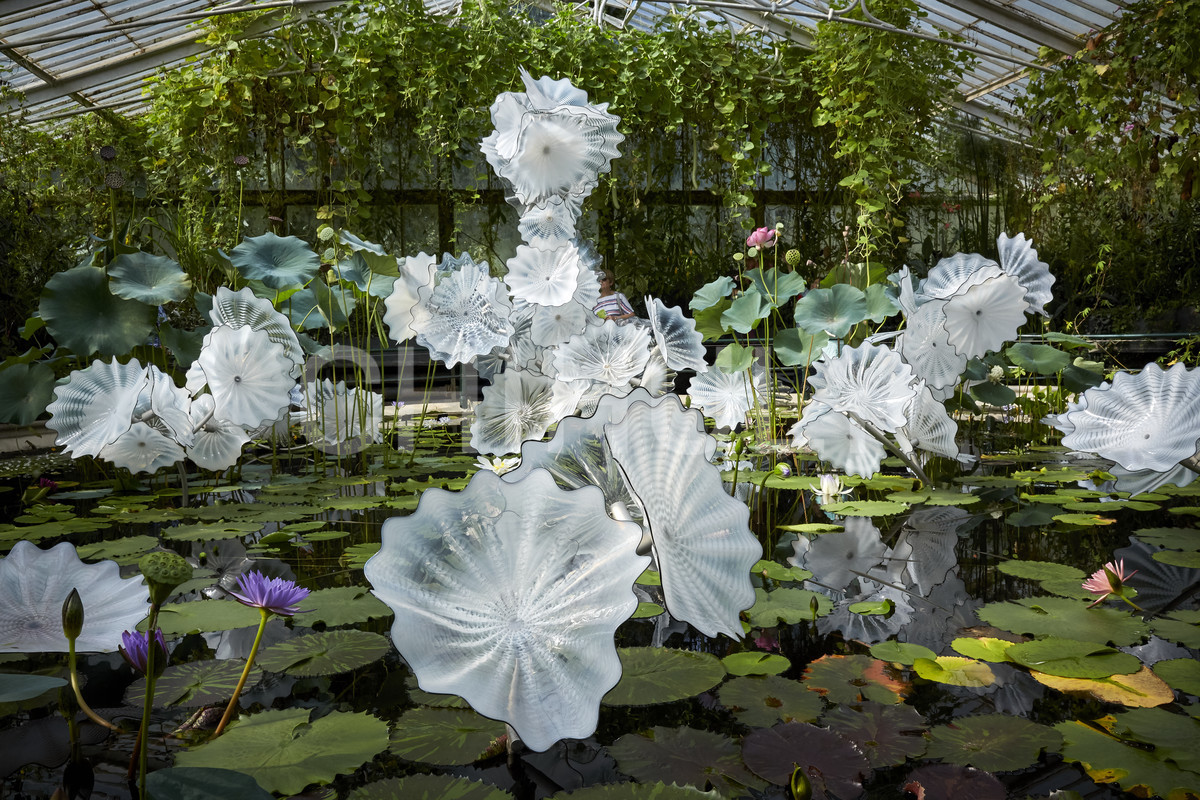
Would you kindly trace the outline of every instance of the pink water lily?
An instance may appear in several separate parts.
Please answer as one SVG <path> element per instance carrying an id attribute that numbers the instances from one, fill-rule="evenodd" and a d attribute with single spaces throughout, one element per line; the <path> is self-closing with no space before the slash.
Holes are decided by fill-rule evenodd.
<path id="1" fill-rule="evenodd" d="M 761 249 L 767 249 L 773 247 L 777 241 L 777 232 L 775 228 L 762 227 L 756 229 L 747 237 L 746 242 L 747 247 L 755 247 Z"/>
<path id="2" fill-rule="evenodd" d="M 1110 596 L 1118 597 L 1133 607 L 1138 608 L 1126 595 L 1131 592 L 1123 583 L 1138 572 L 1136 570 L 1126 573 L 1123 560 L 1111 561 L 1095 572 L 1082 584 L 1083 588 L 1098 598 L 1089 607 L 1094 607 Z"/>

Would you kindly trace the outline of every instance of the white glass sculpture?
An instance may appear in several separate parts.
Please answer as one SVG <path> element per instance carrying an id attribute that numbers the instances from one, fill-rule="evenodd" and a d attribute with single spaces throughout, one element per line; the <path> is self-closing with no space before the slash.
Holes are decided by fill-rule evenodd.
<path id="1" fill-rule="evenodd" d="M 132 423 L 132 415 L 140 394 L 148 379 L 146 370 L 135 358 L 127 364 L 107 363 L 97 360 L 89 367 L 71 372 L 66 383 L 55 388 L 55 398 L 47 407 L 50 416 L 46 426 L 58 433 L 55 443 L 72 456 L 95 455 L 129 429 Z"/>
<path id="2" fill-rule="evenodd" d="M 585 738 L 595 731 L 601 697 L 618 682 L 622 670 L 613 639 L 616 628 L 632 614 L 638 603 L 631 586 L 650 561 L 634 552 L 642 533 L 635 523 L 613 521 L 605 512 L 600 490 L 590 487 L 568 492 L 557 487 L 548 472 L 534 471 L 518 483 L 507 483 L 487 470 L 477 473 L 463 492 L 425 491 L 414 515 L 389 519 L 383 524 L 381 549 L 363 569 L 374 593 L 396 613 L 391 636 L 424 691 L 459 694 L 483 715 L 509 723 L 526 746 L 541 752 L 562 738 Z"/>
<path id="3" fill-rule="evenodd" d="M 822 459 L 849 474 L 856 474 L 868 479 L 877 471 L 887 452 L 882 443 L 850 418 L 820 402 L 811 402 L 804 408 L 800 420 L 788 431 L 796 447 L 808 446 L 816 451 Z"/>
<path id="4" fill-rule="evenodd" d="M 192 444 L 193 428 L 190 412 L 191 397 L 187 390 L 176 386 L 171 377 L 153 365 L 148 365 L 147 370 L 147 384 L 139 397 L 139 402 L 134 412 L 135 419 L 148 423 L 181 445 L 186 446 Z"/>
<path id="5" fill-rule="evenodd" d="M 183 460 L 185 453 L 183 449 L 176 441 L 141 421 L 133 423 L 131 427 L 115 441 L 101 449 L 98 457 L 108 461 L 118 467 L 127 469 L 133 473 L 152 473 Z"/>
<path id="6" fill-rule="evenodd" d="M 1178 363 L 1165 371 L 1151 362 L 1139 374 L 1118 373 L 1111 383 L 1088 389 L 1079 403 L 1052 424 L 1064 431 L 1063 446 L 1097 454 L 1114 461 L 1128 471 L 1147 470 L 1166 472 L 1196 455 L 1200 438 L 1200 370 L 1191 370 Z"/>
<path id="7" fill-rule="evenodd" d="M 553 347 L 567 342 L 571 337 L 585 332 L 591 315 L 590 309 L 573 300 L 569 300 L 561 305 L 555 306 L 532 306 L 532 316 L 529 329 L 529 337 L 533 343 L 543 347 Z"/>
<path id="8" fill-rule="evenodd" d="M 435 287 L 419 289 L 420 302 L 412 308 L 412 327 L 416 332 L 416 341 L 428 349 L 432 357 L 451 367 L 461 362 L 469 362 L 476 356 L 488 353 L 494 348 L 506 345 L 513 331 L 509 318 L 511 304 L 501 280 L 490 277 L 486 261 L 477 265 L 465 252 L 457 263 L 461 265 L 440 277 Z"/>
<path id="9" fill-rule="evenodd" d="M 84 609 L 84 624 L 75 648 L 81 652 L 114 652 L 121 643 L 122 631 L 133 630 L 149 611 L 149 590 L 138 576 L 122 579 L 118 565 L 113 560 L 87 565 L 79 559 L 73 544 L 61 543 L 48 550 L 41 550 L 29 541 L 18 541 L 8 555 L 0 561 L 0 652 L 68 652 L 68 642 L 62 628 L 62 606 L 73 588 L 78 590 Z"/>
<path id="10" fill-rule="evenodd" d="M 697 411 L 685 411 L 672 394 L 654 406 L 639 402 L 631 405 L 621 421 L 604 426 L 607 445 L 644 513 L 661 575 L 665 604 L 673 617 L 686 621 L 709 637 L 722 633 L 739 640 L 743 633 L 738 614 L 754 604 L 755 596 L 749 570 L 763 556 L 762 545 L 748 528 L 749 508 L 725 493 L 719 471 L 710 461 L 717 447 L 714 439 L 702 431 L 703 418 Z"/>
<path id="11" fill-rule="evenodd" d="M 668 367 L 674 370 L 690 369 L 700 373 L 706 372 L 708 368 L 702 334 L 697 331 L 695 320 L 684 316 L 680 307 L 667 307 L 657 298 L 647 297 L 645 301 L 651 327 L 660 352 Z"/>
<path id="12" fill-rule="evenodd" d="M 244 326 L 267 333 L 270 340 L 283 346 L 285 355 L 292 363 L 291 377 L 298 378 L 302 371 L 305 355 L 297 336 L 286 315 L 276 310 L 270 300 L 255 296 L 248 287 L 235 292 L 223 286 L 218 288 L 213 296 L 213 304 L 209 315 L 215 327 L 225 325 L 235 328 Z"/>
<path id="13" fill-rule="evenodd" d="M 606 324 L 589 327 L 584 333 L 573 337 L 555 352 L 554 365 L 559 380 L 594 380 L 603 382 L 615 387 L 627 384 L 642 372 L 649 358 L 650 333 L 642 326 Z"/>
<path id="14" fill-rule="evenodd" d="M 903 427 L 895 435 L 904 451 L 911 454 L 915 449 L 949 458 L 958 458 L 959 452 L 956 441 L 957 425 L 944 406 L 933 397 L 928 387 L 918 383 L 916 396 L 907 411 L 907 418 Z"/>
<path id="15" fill-rule="evenodd" d="M 922 305 L 906 317 L 905 330 L 896 338 L 895 348 L 902 358 L 912 366 L 916 375 L 925 380 L 930 387 L 937 389 L 955 386 L 966 367 L 968 360 L 966 356 L 958 353 L 949 341 L 945 326 L 944 301 L 930 301 Z"/>
<path id="16" fill-rule="evenodd" d="M 494 377 L 492 385 L 483 387 L 483 401 L 475 408 L 475 419 L 471 426 L 471 446 L 480 453 L 501 454 L 515 453 L 520 450 L 522 442 L 529 439 L 540 439 L 551 425 L 559 419 L 556 402 L 556 383 L 551 379 L 518 369 L 510 369 Z"/>
<path id="17" fill-rule="evenodd" d="M 275 420 L 289 404 L 290 391 L 296 382 L 291 376 L 294 364 L 286 355 L 284 346 L 273 341 L 267 332 L 247 326 L 236 328 L 223 325 L 215 327 L 207 334 L 196 362 L 214 399 L 216 417 L 249 428 Z"/>
<path id="18" fill-rule="evenodd" d="M 419 293 L 421 289 L 433 287 L 437 270 L 437 263 L 435 257 L 422 252 L 416 255 L 397 260 L 401 276 L 395 281 L 392 291 L 384 301 L 385 312 L 383 318 L 388 328 L 390 338 L 399 343 L 405 342 L 417 334 L 412 326 L 414 309 L 420 301 Z"/>
<path id="19" fill-rule="evenodd" d="M 803 536 L 798 537 L 793 544 L 794 554 L 788 559 L 791 564 L 808 570 L 813 573 L 812 581 L 824 587 L 837 591 L 843 591 L 860 578 L 859 573 L 867 573 L 881 565 L 887 550 L 878 530 L 868 517 L 847 517 L 842 521 L 844 528 L 843 532 L 823 533 L 811 539 Z"/>
<path id="20" fill-rule="evenodd" d="M 570 301 L 578 286 L 579 264 L 578 252 L 573 244 L 566 242 L 556 249 L 545 250 L 523 245 L 518 246 L 514 257 L 507 262 L 508 271 L 505 280 L 513 298 L 542 306 L 558 306 Z"/>
<path id="21" fill-rule="evenodd" d="M 932 300 L 945 300 L 963 293 L 971 287 L 1004 273 L 999 264 L 978 254 L 970 253 L 959 253 L 940 260 L 929 272 L 928 277 L 920 282 L 916 291 L 916 299 L 919 305 Z"/>
<path id="22" fill-rule="evenodd" d="M 1048 317 L 1049 313 L 1043 308 L 1052 298 L 1052 287 L 1055 281 L 1047 263 L 1040 261 L 1031 241 L 1027 240 L 1023 233 L 1018 233 L 1014 238 L 1002 233 L 997 237 L 997 246 L 999 253 L 1000 265 L 1004 272 L 1013 276 L 1025 290 L 1028 313 L 1036 313 Z"/>
<path id="23" fill-rule="evenodd" d="M 555 196 L 546 199 L 544 203 L 530 207 L 521 215 L 518 226 L 518 231 L 522 237 L 531 247 L 547 250 L 554 250 L 570 242 L 576 235 L 576 224 L 581 209 L 578 200 L 574 198 L 567 199 Z"/>
<path id="24" fill-rule="evenodd" d="M 851 414 L 887 432 L 893 432 L 905 424 L 907 408 L 916 395 L 914 370 L 898 354 L 886 346 L 863 344 L 857 347 L 844 348 L 835 359 L 822 358 L 814 364 L 815 373 L 810 379 L 810 384 L 816 388 L 812 401 L 822 403 L 839 412 Z"/>
<path id="25" fill-rule="evenodd" d="M 251 440 L 242 427 L 231 422 L 214 417 L 215 403 L 210 395 L 205 394 L 195 398 L 191 406 L 191 416 L 194 432 L 192 444 L 186 448 L 186 453 L 191 460 L 202 468 L 214 471 L 221 471 L 234 465 L 240 456 L 243 446 Z"/>
<path id="26" fill-rule="evenodd" d="M 765 372 L 760 364 L 754 363 L 750 370 L 742 370 L 732 374 L 718 368 L 711 369 L 692 378 L 688 392 L 694 405 L 699 405 L 707 417 L 713 417 L 716 429 L 732 429 L 745 422 L 750 411 L 765 402 L 767 387 Z"/>
<path id="27" fill-rule="evenodd" d="M 944 307 L 947 338 L 957 352 L 969 358 L 979 357 L 990 351 L 999 349 L 1006 342 L 1015 339 L 1019 328 L 1024 324 L 1027 306 L 1024 288 L 1011 275 L 1004 274 L 975 285 L 947 300 Z"/>

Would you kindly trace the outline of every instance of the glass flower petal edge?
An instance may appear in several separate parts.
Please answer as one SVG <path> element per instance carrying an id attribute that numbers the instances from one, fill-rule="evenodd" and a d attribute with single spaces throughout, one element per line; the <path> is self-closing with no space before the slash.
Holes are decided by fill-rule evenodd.
<path id="1" fill-rule="evenodd" d="M 46 409 L 51 417 L 46 426 L 57 433 L 56 444 L 74 456 L 97 455 L 102 448 L 114 441 L 131 426 L 133 410 L 148 379 L 146 369 L 134 358 L 128 364 L 108 363 L 97 360 L 85 369 L 73 371 L 66 382 L 55 390 L 55 398 Z"/>

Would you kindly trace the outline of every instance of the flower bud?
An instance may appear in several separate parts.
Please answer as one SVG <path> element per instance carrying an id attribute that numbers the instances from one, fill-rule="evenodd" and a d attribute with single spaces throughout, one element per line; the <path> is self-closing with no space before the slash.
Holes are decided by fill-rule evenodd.
<path id="1" fill-rule="evenodd" d="M 74 587 L 64 602 L 62 609 L 62 620 L 63 632 L 70 641 L 77 639 L 81 633 L 84 623 L 84 607 L 80 595 Z"/>

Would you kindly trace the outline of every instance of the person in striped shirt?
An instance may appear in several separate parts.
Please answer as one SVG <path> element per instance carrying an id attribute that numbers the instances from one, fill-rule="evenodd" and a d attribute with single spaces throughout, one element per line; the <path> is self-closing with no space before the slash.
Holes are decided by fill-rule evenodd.
<path id="1" fill-rule="evenodd" d="M 603 311 L 605 320 L 612 320 L 619 324 L 624 324 L 636 316 L 625 294 L 615 291 L 612 271 L 606 268 L 599 271 L 600 297 L 592 311 L 598 315 Z"/>

